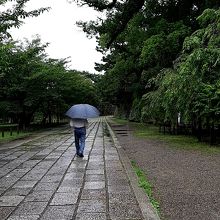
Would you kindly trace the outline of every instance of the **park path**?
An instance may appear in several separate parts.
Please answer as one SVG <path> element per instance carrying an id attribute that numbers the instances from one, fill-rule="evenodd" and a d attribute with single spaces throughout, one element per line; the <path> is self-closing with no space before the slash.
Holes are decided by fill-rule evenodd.
<path id="1" fill-rule="evenodd" d="M 0 146 L 0 220 L 63 220 L 70 219 L 99 220 L 112 220 L 116 219 L 121 220 L 130 220 L 159 219 L 152 211 L 147 201 L 143 200 L 143 195 L 137 188 L 133 187 L 136 183 L 131 171 L 127 166 L 126 157 L 118 148 L 115 138 L 112 138 L 112 132 L 102 117 L 98 119 L 90 121 L 89 127 L 87 133 L 85 154 L 84 158 L 79 158 L 75 156 L 74 138 L 70 130 L 67 126 L 42 133 L 40 135 L 25 141 L 14 142 Z"/>
<path id="2" fill-rule="evenodd" d="M 130 123 L 122 125 L 115 123 L 112 120 L 111 126 L 114 131 L 122 149 L 124 150 L 129 159 L 135 161 L 140 169 L 143 170 L 153 187 L 153 196 L 160 204 L 160 218 L 167 220 L 220 220 L 220 174 L 219 170 L 220 166 L 220 153 L 207 153 L 194 149 L 189 150 L 176 147 L 160 140 L 143 137 L 137 137 L 134 135 L 135 127 Z"/>

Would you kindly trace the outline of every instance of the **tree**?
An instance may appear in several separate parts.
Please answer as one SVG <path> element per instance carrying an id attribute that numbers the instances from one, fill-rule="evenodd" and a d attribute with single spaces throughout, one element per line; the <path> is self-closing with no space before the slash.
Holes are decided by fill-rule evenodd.
<path id="1" fill-rule="evenodd" d="M 0 0 L 0 6 L 5 6 L 9 2 L 13 3 L 12 8 L 5 11 L 1 10 L 0 15 L 0 77 L 1 83 L 0 98 L 1 102 L 0 106 L 3 116 L 5 117 L 9 114 L 14 114 L 14 112 L 10 112 L 14 109 L 13 111 L 20 111 L 18 107 L 18 100 L 15 102 L 5 98 L 9 95 L 13 100 L 12 96 L 16 96 L 16 89 L 14 89 L 14 83 L 18 83 L 17 79 L 20 78 L 15 75 L 11 77 L 14 73 L 13 72 L 14 70 L 19 72 L 17 68 L 13 65 L 20 60 L 19 59 L 24 61 L 25 57 L 21 57 L 19 58 L 14 55 L 19 53 L 17 53 L 19 48 L 17 48 L 16 43 L 12 40 L 8 30 L 13 27 L 19 27 L 23 23 L 22 20 L 28 17 L 34 17 L 39 15 L 45 11 L 49 10 L 49 8 L 42 8 L 35 10 L 29 12 L 25 11 L 25 4 L 30 0 L 18 0 L 14 1 L 8 0 Z M 12 83 L 8 91 L 5 90 L 10 83 Z M 20 93 L 22 89 L 22 85 L 20 85 Z"/>
<path id="2" fill-rule="evenodd" d="M 0 14 L 0 41 L 7 39 L 10 35 L 8 31 L 10 28 L 15 27 L 19 28 L 22 24 L 22 19 L 24 19 L 28 17 L 34 17 L 38 16 L 45 11 L 47 11 L 51 8 L 42 8 L 30 11 L 29 12 L 25 11 L 25 4 L 30 0 L 14 0 L 16 1 L 10 0 L 0 0 L 0 6 L 2 5 L 3 7 L 6 3 L 11 2 L 13 2 L 14 3 L 11 9 L 7 9 L 6 11 L 1 11 Z"/>
<path id="3" fill-rule="evenodd" d="M 106 11 L 106 18 L 104 23 L 102 19 L 98 22 L 90 22 L 88 26 L 84 23 L 80 23 L 84 27 L 84 31 L 88 31 L 90 33 L 99 32 L 100 36 L 103 34 L 105 35 L 106 43 L 107 48 L 109 48 L 123 31 L 126 29 L 131 19 L 137 15 L 138 13 L 150 8 L 148 16 L 156 15 L 160 15 L 170 22 L 174 22 L 180 20 L 186 20 L 190 23 L 194 22 L 194 18 L 200 14 L 205 8 L 210 7 L 214 7 L 219 8 L 220 4 L 218 0 L 207 1 L 205 0 L 177 0 L 175 1 L 171 0 L 167 1 L 149 0 L 133 0 L 121 1 L 113 0 L 110 3 L 103 0 L 82 0 L 76 1 L 80 5 L 87 5 L 99 11 Z"/>
<path id="4" fill-rule="evenodd" d="M 63 59 L 59 60 L 48 58 L 45 53 L 46 44 L 41 44 L 41 39 L 37 38 L 29 42 L 19 44 L 11 41 L 11 46 L 6 47 L 3 54 L 5 55 L 0 58 L 0 63 L 5 65 L 0 72 L 0 82 L 2 86 L 0 92 L 0 99 L 1 117 L 9 118 L 19 123 L 21 127 L 25 126 L 25 127 L 29 126 L 35 115 L 42 115 L 42 122 L 45 123 L 48 118 L 50 124 L 54 116 L 58 119 L 64 116 L 64 112 L 73 104 L 87 102 L 93 104 L 97 101 L 94 84 L 91 80 L 87 78 L 80 72 L 66 69 L 67 60 Z"/>
<path id="5" fill-rule="evenodd" d="M 0 80 L 2 86 L 1 95 L 1 101 L 7 102 L 9 107 L 8 112 L 9 116 L 13 118 L 14 121 L 19 119 L 21 124 L 25 124 L 25 121 L 30 121 L 28 106 L 24 105 L 27 94 L 27 79 L 34 73 L 38 70 L 39 66 L 39 62 L 45 58 L 44 52 L 46 45 L 41 45 L 39 37 L 31 42 L 21 43 L 19 46 L 16 42 L 10 41 L 10 44 L 5 44 L 4 50 L 1 52 L 5 55 L 0 59 L 0 63 L 2 63 L 3 67 L 0 72 L 1 77 Z"/>
<path id="6" fill-rule="evenodd" d="M 12 8 L 0 13 L 0 85 L 0 117 L 5 121 L 11 121 L 17 123 L 22 127 L 28 127 L 36 115 L 41 116 L 42 123 L 45 123 L 48 118 L 50 124 L 55 116 L 58 119 L 64 116 L 64 112 L 73 104 L 86 102 L 91 104 L 98 103 L 94 81 L 91 80 L 92 75 L 88 73 L 85 74 L 75 70 L 67 70 L 66 65 L 69 62 L 65 59 L 52 59 L 47 57 L 45 50 L 48 44 L 42 44 L 41 39 L 37 37 L 31 41 L 19 42 L 14 42 L 7 31 L 12 27 L 19 27 L 22 23 L 22 19 L 32 16 L 37 16 L 50 8 L 42 8 L 28 12 L 25 11 L 25 4 L 29 0 L 19 0 L 13 1 L 1 0 L 0 5 L 4 5 L 8 2 L 14 2 Z M 98 80 L 95 76 L 93 80 Z"/>
<path id="7" fill-rule="evenodd" d="M 175 118 L 179 112 L 180 113 L 185 122 L 193 122 L 196 127 L 199 140 L 201 140 L 201 128 L 206 125 L 210 129 L 211 143 L 215 142 L 213 133 L 215 124 L 218 124 L 220 119 L 219 115 L 220 111 L 220 49 L 219 27 L 220 21 L 220 10 L 207 9 L 197 19 L 201 28 L 197 30 L 190 36 L 185 38 L 181 55 L 175 61 L 174 69 L 168 69 L 164 75 L 160 78 L 158 88 L 156 91 L 152 92 L 150 96 L 146 93 L 145 100 L 147 105 L 152 107 L 151 112 L 158 109 L 162 109 L 166 114 L 160 118 L 164 120 L 167 118 L 175 123 Z"/>
<path id="8" fill-rule="evenodd" d="M 220 67 L 220 39 L 219 35 L 220 29 L 220 10 L 207 9 L 197 19 L 201 28 L 185 39 L 183 47 L 183 51 L 182 55 L 179 59 L 177 80 L 181 82 L 179 85 L 179 91 L 186 91 L 186 93 L 178 98 L 178 102 L 182 109 L 183 114 L 187 117 L 196 119 L 197 125 L 198 126 L 208 125 L 211 137 L 211 143 L 215 142 L 213 133 L 215 124 L 219 123 L 220 117 Z M 189 81 L 186 86 L 185 81 Z M 201 135 L 199 132 L 199 139 Z M 185 111 L 183 108 L 184 105 Z"/>

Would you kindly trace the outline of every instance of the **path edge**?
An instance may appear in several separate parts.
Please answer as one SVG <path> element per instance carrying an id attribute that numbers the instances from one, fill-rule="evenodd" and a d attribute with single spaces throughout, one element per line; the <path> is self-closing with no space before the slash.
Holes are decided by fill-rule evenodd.
<path id="1" fill-rule="evenodd" d="M 143 190 L 143 189 L 138 186 L 138 180 L 137 176 L 132 167 L 129 159 L 124 150 L 121 146 L 114 132 L 110 126 L 106 118 L 105 117 L 105 121 L 109 131 L 110 135 L 115 146 L 117 150 L 121 161 L 125 169 L 127 175 L 129 179 L 137 200 L 143 216 L 144 218 L 144 220 L 160 220 L 160 218 L 156 211 L 151 204 L 148 197 L 144 191 Z"/>

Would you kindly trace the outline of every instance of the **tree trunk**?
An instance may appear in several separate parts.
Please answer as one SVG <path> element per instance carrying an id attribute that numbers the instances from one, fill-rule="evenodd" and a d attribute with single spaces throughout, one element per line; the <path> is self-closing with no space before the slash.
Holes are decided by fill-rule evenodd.
<path id="1" fill-rule="evenodd" d="M 212 124 L 210 128 L 210 145 L 212 145 L 216 142 L 215 131 L 214 126 L 214 122 L 212 122 Z"/>
<path id="2" fill-rule="evenodd" d="M 51 112 L 48 113 L 49 119 L 49 125 L 53 124 L 52 123 L 52 117 Z"/>
<path id="3" fill-rule="evenodd" d="M 198 124 L 197 135 L 198 141 L 201 142 L 202 140 L 202 127 L 201 118 L 198 119 Z"/>
<path id="4" fill-rule="evenodd" d="M 48 114 L 44 113 L 43 115 L 43 119 L 42 119 L 41 123 L 44 127 L 46 125 L 46 121 Z"/>

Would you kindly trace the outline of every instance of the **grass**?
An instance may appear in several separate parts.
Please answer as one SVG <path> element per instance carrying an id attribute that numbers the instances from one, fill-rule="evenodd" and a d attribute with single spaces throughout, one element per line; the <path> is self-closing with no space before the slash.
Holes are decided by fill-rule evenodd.
<path id="1" fill-rule="evenodd" d="M 19 125 L 17 124 L 0 124 L 0 128 L 2 128 L 15 127 Z"/>
<path id="2" fill-rule="evenodd" d="M 159 132 L 159 128 L 153 125 L 148 125 L 140 123 L 130 122 L 129 122 L 125 120 L 117 119 L 113 118 L 112 120 L 117 123 L 122 124 L 124 124 L 129 123 L 134 129 L 134 136 L 144 138 L 155 140 L 159 140 L 166 143 L 171 147 L 175 148 L 180 149 L 195 151 L 199 151 L 203 153 L 213 154 L 217 154 L 220 153 L 220 147 L 218 146 L 211 146 L 207 143 L 202 142 L 198 142 L 197 138 L 192 136 L 176 135 L 164 134 Z"/>
<path id="3" fill-rule="evenodd" d="M 129 122 L 127 120 L 118 118 L 111 118 L 112 121 L 119 124 L 126 124 Z"/>
<path id="4" fill-rule="evenodd" d="M 10 141 L 18 139 L 23 138 L 30 135 L 32 133 L 28 132 L 20 132 L 18 135 L 17 132 L 13 132 L 12 136 L 11 136 L 9 131 L 5 131 L 4 133 L 4 137 L 3 138 L 1 132 L 0 135 L 0 143 L 4 143 Z"/>
<path id="5" fill-rule="evenodd" d="M 158 201 L 153 197 L 153 193 L 152 188 L 153 188 L 151 184 L 148 180 L 146 176 L 142 170 L 137 166 L 136 162 L 132 160 L 131 163 L 133 168 L 135 172 L 138 177 L 138 179 L 139 187 L 143 188 L 143 189 L 148 196 L 149 199 L 152 205 L 155 209 L 160 216 L 160 206 Z"/>
<path id="6" fill-rule="evenodd" d="M 180 149 L 198 151 L 211 154 L 220 153 L 220 147 L 216 146 L 210 146 L 209 144 L 202 142 L 198 142 L 197 138 L 192 136 L 178 135 L 173 135 L 160 133 L 158 127 L 152 125 L 136 124 L 135 126 L 134 124 L 135 130 L 134 135 L 137 137 L 141 137 L 149 139 L 158 140 L 165 142 L 170 146 L 176 148 Z"/>
<path id="7" fill-rule="evenodd" d="M 1 128 L 7 128 L 15 126 L 17 126 L 17 124 L 0 124 L 0 144 L 11 141 L 18 139 L 24 138 L 31 135 L 32 134 L 38 133 L 46 130 L 50 128 L 54 128 L 60 125 L 62 125 L 62 123 L 58 124 L 51 125 L 50 127 L 41 127 L 37 125 L 32 127 L 31 130 L 24 131 L 20 130 L 18 135 L 17 132 L 14 128 L 13 131 L 12 135 L 11 137 L 9 129 L 4 129 L 4 137 L 2 137 L 2 133 Z"/>

